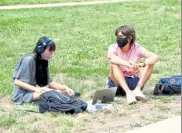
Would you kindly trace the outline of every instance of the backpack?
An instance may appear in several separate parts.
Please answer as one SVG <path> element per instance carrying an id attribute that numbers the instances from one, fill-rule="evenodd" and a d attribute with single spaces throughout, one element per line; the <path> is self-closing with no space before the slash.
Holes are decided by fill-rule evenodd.
<path id="1" fill-rule="evenodd" d="M 180 94 L 181 92 L 181 75 L 177 75 L 173 76 L 165 78 L 161 78 L 157 84 L 155 86 L 153 94 L 155 95 L 164 94 L 169 95 L 176 94 Z"/>
<path id="2" fill-rule="evenodd" d="M 85 111 L 87 107 L 87 103 L 83 101 L 76 99 L 76 97 L 74 96 L 70 96 L 66 94 L 61 93 L 54 90 L 50 91 L 48 91 L 40 95 L 40 100 L 38 101 L 39 111 L 40 113 L 49 112 L 63 112 L 72 114 L 76 114 Z"/>

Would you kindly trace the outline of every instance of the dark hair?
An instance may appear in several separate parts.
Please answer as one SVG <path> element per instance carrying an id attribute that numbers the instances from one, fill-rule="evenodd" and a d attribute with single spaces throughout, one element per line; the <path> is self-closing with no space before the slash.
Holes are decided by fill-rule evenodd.
<path id="1" fill-rule="evenodd" d="M 130 45 L 131 43 L 131 46 L 134 42 L 135 43 L 136 38 L 135 31 L 133 27 L 129 25 L 125 25 L 118 27 L 115 32 L 115 36 L 117 36 L 120 31 L 124 36 L 126 36 L 131 39 Z"/>
<path id="2" fill-rule="evenodd" d="M 41 37 L 40 37 L 33 51 L 34 55 L 35 53 L 36 69 L 36 73 L 35 75 L 37 84 L 42 87 L 43 86 L 47 85 L 48 83 L 48 61 L 46 60 L 41 59 L 41 53 L 37 52 L 38 46 L 42 45 L 46 40 L 50 39 L 51 40 L 44 48 L 44 52 L 45 50 L 48 46 L 50 51 L 55 51 L 56 47 L 55 43 L 48 37 L 47 36 L 43 36 Z"/>

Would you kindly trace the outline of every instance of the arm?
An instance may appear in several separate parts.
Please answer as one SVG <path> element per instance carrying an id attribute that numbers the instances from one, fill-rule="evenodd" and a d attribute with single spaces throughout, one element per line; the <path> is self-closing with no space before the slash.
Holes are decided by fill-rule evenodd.
<path id="1" fill-rule="evenodd" d="M 113 53 L 109 51 L 108 52 L 107 57 L 110 62 L 114 64 L 119 65 L 125 66 L 129 68 L 131 67 L 131 63 L 129 63 L 129 62 L 124 60 L 120 58 L 116 55 Z"/>
<path id="2" fill-rule="evenodd" d="M 18 79 L 15 79 L 14 82 L 14 84 L 26 90 L 36 92 L 40 92 L 41 91 L 40 88 L 38 88 L 29 84 L 22 81 Z"/>
<path id="3" fill-rule="evenodd" d="M 50 91 L 45 87 L 41 87 L 43 88 L 33 86 L 18 79 L 15 79 L 14 84 L 22 88 L 23 89 L 30 91 L 31 91 L 35 92 L 33 94 L 33 100 L 37 100 L 40 99 L 40 95 L 45 92 L 48 91 Z"/>
<path id="4" fill-rule="evenodd" d="M 144 54 L 144 58 L 146 58 L 145 61 L 146 66 L 147 65 L 151 65 L 156 63 L 156 62 L 160 60 L 160 57 L 156 54 L 149 51 L 146 51 Z"/>
<path id="5" fill-rule="evenodd" d="M 58 90 L 59 90 L 64 93 L 66 93 L 70 95 L 74 95 L 74 91 L 67 86 L 66 85 L 62 85 L 56 82 L 53 81 L 49 83 L 48 86 L 53 89 Z"/>
<path id="6" fill-rule="evenodd" d="M 138 69 L 140 67 L 145 67 L 147 65 L 152 65 L 156 63 L 156 62 L 160 60 L 160 57 L 156 54 L 147 50 L 146 50 L 144 54 L 143 58 L 145 58 L 145 61 L 143 63 L 133 64 L 132 62 L 132 67 L 130 68 L 134 69 Z"/>

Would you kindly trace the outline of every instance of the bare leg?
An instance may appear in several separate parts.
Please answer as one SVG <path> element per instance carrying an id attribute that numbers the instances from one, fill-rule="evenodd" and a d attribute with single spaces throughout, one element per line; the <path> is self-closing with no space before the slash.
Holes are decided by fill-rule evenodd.
<path id="1" fill-rule="evenodd" d="M 110 77 L 114 83 L 120 85 L 126 93 L 131 92 L 131 91 L 128 86 L 126 82 L 122 71 L 120 70 L 118 65 L 116 65 L 112 64 L 111 66 L 110 73 Z"/>
<path id="2" fill-rule="evenodd" d="M 143 70 L 140 71 L 140 78 L 138 83 L 136 87 L 136 88 L 140 88 L 141 89 L 145 84 L 151 75 L 153 70 L 153 66 L 155 65 L 148 65 L 144 67 Z"/>
<path id="3" fill-rule="evenodd" d="M 144 67 L 140 72 L 140 77 L 139 75 L 140 78 L 138 83 L 134 91 L 133 91 L 137 100 L 143 101 L 146 102 L 147 101 L 145 96 L 142 92 L 141 89 L 145 84 L 151 75 L 153 70 L 153 66 L 155 65 L 148 65 Z"/>
<path id="4" fill-rule="evenodd" d="M 120 69 L 118 65 L 116 65 L 112 64 L 110 70 L 110 77 L 114 83 L 120 85 L 126 93 L 127 99 L 127 103 L 130 104 L 136 103 L 138 101 L 136 101 L 134 93 L 130 90 L 125 80 L 125 78 L 122 71 Z"/>

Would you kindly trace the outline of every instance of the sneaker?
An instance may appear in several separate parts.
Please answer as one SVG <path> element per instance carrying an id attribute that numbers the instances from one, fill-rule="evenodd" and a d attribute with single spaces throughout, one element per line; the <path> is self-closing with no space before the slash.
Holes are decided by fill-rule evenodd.
<path id="1" fill-rule="evenodd" d="M 147 100 L 145 96 L 141 90 L 137 89 L 132 92 L 136 95 L 135 96 L 137 101 L 141 101 L 146 102 Z"/>
<path id="2" fill-rule="evenodd" d="M 137 103 L 137 101 L 135 97 L 135 94 L 131 92 L 132 93 L 127 93 L 126 98 L 127 96 L 127 101 L 128 105 L 135 104 Z"/>

